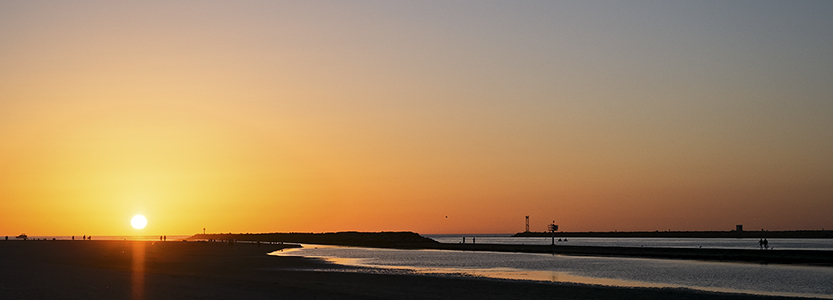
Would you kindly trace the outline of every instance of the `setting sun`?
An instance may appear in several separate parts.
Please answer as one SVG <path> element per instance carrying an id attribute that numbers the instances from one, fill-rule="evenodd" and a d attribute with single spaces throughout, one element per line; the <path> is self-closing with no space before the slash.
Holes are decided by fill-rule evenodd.
<path id="1" fill-rule="evenodd" d="M 143 229 L 147 224 L 147 220 L 144 216 L 140 215 L 137 215 L 132 218 L 131 223 L 132 227 L 136 229 Z"/>

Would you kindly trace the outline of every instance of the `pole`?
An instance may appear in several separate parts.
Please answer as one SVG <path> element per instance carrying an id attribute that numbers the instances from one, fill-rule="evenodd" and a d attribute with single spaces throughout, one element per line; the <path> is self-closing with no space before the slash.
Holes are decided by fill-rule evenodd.
<path id="1" fill-rule="evenodd" d="M 552 241 L 551 245 L 554 245 L 552 246 L 556 245 L 554 243 L 554 231 L 551 230 Z"/>
<path id="2" fill-rule="evenodd" d="M 555 246 L 554 236 L 554 232 L 557 231 L 558 227 L 558 224 L 557 226 L 553 220 L 552 224 L 549 225 L 548 228 L 551 232 L 552 239 L 552 243 L 551 245 Z"/>

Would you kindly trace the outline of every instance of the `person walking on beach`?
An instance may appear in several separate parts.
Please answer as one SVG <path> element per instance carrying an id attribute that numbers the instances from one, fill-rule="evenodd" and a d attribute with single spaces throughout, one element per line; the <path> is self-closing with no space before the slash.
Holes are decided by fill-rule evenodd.
<path id="1" fill-rule="evenodd" d="M 767 239 L 765 237 L 763 240 L 764 249 L 768 249 L 769 248 Z"/>
<path id="2" fill-rule="evenodd" d="M 760 249 L 763 249 L 763 243 L 764 245 L 763 239 L 759 239 L 759 245 Z"/>

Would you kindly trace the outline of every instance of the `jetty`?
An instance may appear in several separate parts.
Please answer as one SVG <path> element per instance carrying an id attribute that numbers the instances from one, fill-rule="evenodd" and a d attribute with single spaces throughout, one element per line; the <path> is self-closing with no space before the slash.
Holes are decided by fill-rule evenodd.
<path id="1" fill-rule="evenodd" d="M 225 241 L 298 243 L 331 245 L 388 248 L 415 249 L 430 247 L 440 243 L 436 241 L 413 232 L 362 232 L 348 231 L 346 232 L 304 233 L 291 232 L 293 233 L 251 233 L 237 234 L 231 233 L 221 234 L 197 234 L 185 239 L 189 241 Z"/>

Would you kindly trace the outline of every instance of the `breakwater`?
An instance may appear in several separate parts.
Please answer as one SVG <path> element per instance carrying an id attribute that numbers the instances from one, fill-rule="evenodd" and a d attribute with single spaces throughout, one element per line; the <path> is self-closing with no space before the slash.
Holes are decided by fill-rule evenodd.
<path id="1" fill-rule="evenodd" d="M 351 246 L 393 248 L 418 248 L 429 247 L 439 242 L 423 237 L 416 233 L 412 232 L 329 232 L 327 233 L 255 233 L 235 234 L 231 233 L 225 234 L 197 234 L 188 238 L 187 240 L 225 240 L 271 242 L 283 242 Z"/>

